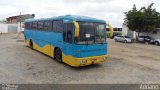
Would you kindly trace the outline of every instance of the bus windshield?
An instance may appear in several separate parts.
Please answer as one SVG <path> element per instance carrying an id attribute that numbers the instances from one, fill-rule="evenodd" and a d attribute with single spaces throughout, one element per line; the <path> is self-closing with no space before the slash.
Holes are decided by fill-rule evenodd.
<path id="1" fill-rule="evenodd" d="M 105 27 L 106 29 L 106 24 L 102 23 L 98 23 L 86 22 L 78 22 L 80 27 L 80 30 L 79 37 L 76 43 L 79 44 L 91 44 L 102 43 L 106 43 L 106 34 Z"/>

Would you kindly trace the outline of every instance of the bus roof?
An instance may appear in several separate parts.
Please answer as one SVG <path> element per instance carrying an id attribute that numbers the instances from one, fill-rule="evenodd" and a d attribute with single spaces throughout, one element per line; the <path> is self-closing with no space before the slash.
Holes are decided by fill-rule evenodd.
<path id="1" fill-rule="evenodd" d="M 94 22 L 103 23 L 107 23 L 103 20 L 102 20 L 90 17 L 85 16 L 71 15 L 64 15 L 66 16 L 61 16 L 49 18 L 33 19 L 26 19 L 25 22 L 30 22 L 37 21 L 50 20 L 72 20 L 81 21 Z"/>

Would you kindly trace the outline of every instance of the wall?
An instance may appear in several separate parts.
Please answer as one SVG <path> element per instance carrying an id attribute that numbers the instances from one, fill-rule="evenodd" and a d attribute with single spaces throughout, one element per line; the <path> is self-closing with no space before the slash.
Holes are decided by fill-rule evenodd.
<path id="1" fill-rule="evenodd" d="M 132 38 L 132 39 L 136 39 L 137 33 L 134 31 L 130 31 L 128 27 L 124 24 L 122 26 L 122 35 L 124 36 L 128 36 Z"/>
<path id="2" fill-rule="evenodd" d="M 133 39 L 136 39 L 137 33 L 134 31 L 127 31 L 127 36 L 128 36 Z"/>
<path id="3" fill-rule="evenodd" d="M 0 24 L 0 33 L 8 33 L 8 24 Z"/>
<path id="4" fill-rule="evenodd" d="M 16 24 L 8 24 L 8 33 L 17 33 L 18 31 L 18 25 Z"/>
<path id="5" fill-rule="evenodd" d="M 127 26 L 123 24 L 122 27 L 122 35 L 125 36 L 128 34 L 128 30 L 129 30 Z"/>
<path id="6" fill-rule="evenodd" d="M 134 39 L 137 39 L 135 38 L 139 35 L 134 31 L 130 31 L 129 29 L 125 24 L 125 22 L 122 26 L 122 35 L 127 35 Z M 158 32 L 156 33 L 150 32 L 152 33 L 147 34 L 149 33 L 140 33 L 140 35 L 142 35 L 147 36 L 147 35 L 151 37 L 156 39 L 160 39 L 160 28 L 156 28 L 158 29 Z"/>
<path id="7" fill-rule="evenodd" d="M 18 24 L 6 24 L 0 23 L 0 33 L 15 33 L 20 32 L 20 26 L 19 22 Z M 21 30 L 22 31 L 23 31 L 23 27 Z"/>

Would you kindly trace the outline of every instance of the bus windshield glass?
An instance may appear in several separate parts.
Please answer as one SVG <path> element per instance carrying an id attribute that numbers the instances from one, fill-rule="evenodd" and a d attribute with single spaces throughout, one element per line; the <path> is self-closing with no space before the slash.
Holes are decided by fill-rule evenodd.
<path id="1" fill-rule="evenodd" d="M 95 44 L 102 43 L 100 44 L 106 43 L 106 34 L 105 27 L 106 29 L 106 24 L 102 23 L 98 23 L 86 22 L 78 22 L 80 27 L 80 30 L 79 37 L 76 43 L 79 44 Z"/>

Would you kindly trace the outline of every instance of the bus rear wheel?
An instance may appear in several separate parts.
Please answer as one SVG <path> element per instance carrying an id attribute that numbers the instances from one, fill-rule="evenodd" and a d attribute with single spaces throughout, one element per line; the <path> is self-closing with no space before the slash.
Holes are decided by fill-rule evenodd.
<path id="1" fill-rule="evenodd" d="M 24 41 L 26 44 L 27 41 L 26 36 L 24 36 Z"/>
<path id="2" fill-rule="evenodd" d="M 33 48 L 33 43 L 31 39 L 30 41 L 29 46 L 32 50 Z"/>
<path id="3" fill-rule="evenodd" d="M 58 62 L 62 62 L 62 52 L 58 47 L 55 52 L 55 58 Z"/>

